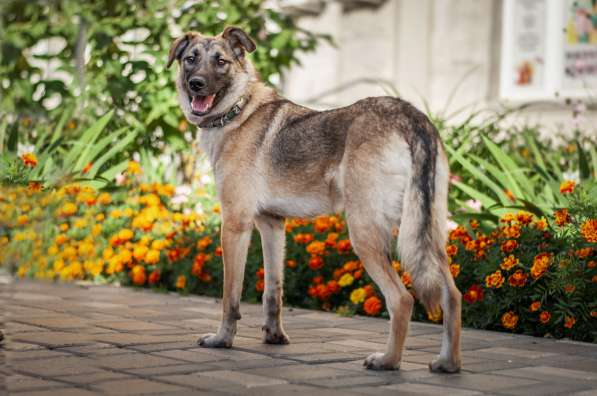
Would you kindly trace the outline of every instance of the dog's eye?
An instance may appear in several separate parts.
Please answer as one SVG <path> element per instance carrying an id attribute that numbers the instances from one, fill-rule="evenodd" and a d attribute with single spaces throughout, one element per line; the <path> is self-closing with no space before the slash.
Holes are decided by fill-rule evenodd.
<path id="1" fill-rule="evenodd" d="M 219 66 L 223 66 L 228 62 L 222 58 L 218 58 L 217 61 L 217 65 Z"/>
<path id="2" fill-rule="evenodd" d="M 190 56 L 185 58 L 185 62 L 188 64 L 193 64 L 195 62 L 195 58 L 194 56 Z"/>

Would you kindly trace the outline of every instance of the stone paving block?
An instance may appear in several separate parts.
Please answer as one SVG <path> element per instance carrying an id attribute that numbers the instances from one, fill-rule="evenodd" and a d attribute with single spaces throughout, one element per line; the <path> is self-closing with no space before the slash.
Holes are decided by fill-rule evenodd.
<path id="1" fill-rule="evenodd" d="M 248 388 L 260 387 L 283 384 L 288 381 L 267 376 L 258 375 L 235 371 L 225 370 L 220 370 L 218 371 L 212 371 L 199 374 L 206 377 L 218 379 L 224 382 L 238 384 Z"/>
<path id="2" fill-rule="evenodd" d="M 44 390 L 36 390 L 21 392 L 18 393 L 19 396 L 73 396 L 89 396 L 96 395 L 96 392 L 92 392 L 84 389 L 73 387 L 68 388 L 55 388 Z"/>
<path id="3" fill-rule="evenodd" d="M 290 381 L 301 381 L 307 379 L 327 378 L 344 377 L 354 375 L 354 372 L 347 370 L 343 370 L 328 368 L 324 366 L 298 364 L 296 365 L 277 367 L 253 369 L 244 370 L 245 373 L 266 376 L 273 378 L 277 378 Z"/>
<path id="4" fill-rule="evenodd" d="M 481 392 L 472 390 L 465 390 L 454 388 L 449 388 L 424 384 L 410 383 L 403 383 L 382 387 L 382 388 L 394 391 L 401 396 L 420 395 L 439 395 L 462 396 L 473 396 L 482 394 Z"/>
<path id="5" fill-rule="evenodd" d="M 189 362 L 201 363 L 208 362 L 219 361 L 225 359 L 221 356 L 217 356 L 214 354 L 203 353 L 195 349 L 193 350 L 172 350 L 160 352 L 156 352 L 152 353 L 152 355 L 165 357 L 178 360 Z"/>
<path id="6" fill-rule="evenodd" d="M 36 376 L 56 376 L 68 374 L 75 375 L 80 375 L 94 372 L 99 370 L 92 360 L 84 357 L 66 356 L 68 357 L 59 357 L 50 359 L 36 360 L 26 360 L 14 361 L 10 363 L 12 371 L 23 372 Z"/>
<path id="7" fill-rule="evenodd" d="M 540 380 L 547 378 L 551 381 L 558 382 L 566 381 L 571 382 L 589 382 L 594 383 L 597 387 L 597 372 L 574 370 L 564 368 L 545 366 L 537 366 L 535 367 L 527 367 L 509 370 L 500 370 L 493 372 L 496 374 L 522 378 L 526 378 Z"/>
<path id="8" fill-rule="evenodd" d="M 386 377 L 369 376 L 364 373 L 361 375 L 355 375 L 344 377 L 325 378 L 307 379 L 302 379 L 300 383 L 313 385 L 318 387 L 333 388 L 333 389 L 348 388 L 356 386 L 377 386 L 391 383 Z"/>
<path id="9" fill-rule="evenodd" d="M 168 392 L 172 392 L 185 391 L 184 387 L 143 379 L 128 379 L 104 382 L 93 385 L 93 388 L 106 393 L 114 395 L 135 395 L 158 394 L 162 394 Z"/>
<path id="10" fill-rule="evenodd" d="M 12 335 L 9 337 L 13 340 L 19 341 L 24 343 L 37 344 L 45 346 L 49 346 L 55 348 L 74 345 L 81 345 L 93 343 L 93 340 L 90 335 L 78 333 L 62 332 L 53 331 L 55 332 L 44 332 L 22 333 Z"/>
<path id="11" fill-rule="evenodd" d="M 187 341 L 178 341 L 176 342 L 153 343 L 149 344 L 128 345 L 123 348 L 125 350 L 131 350 L 143 352 L 156 352 L 181 349 L 186 349 L 196 347 L 196 343 Z"/>
<path id="12" fill-rule="evenodd" d="M 313 395 L 320 396 L 343 396 L 352 395 L 355 393 L 350 393 L 345 389 L 338 389 L 322 388 L 314 386 L 294 384 L 284 384 L 282 385 L 277 385 L 269 386 L 266 388 L 251 388 L 247 389 L 242 392 L 243 396 L 261 396 L 265 395 L 270 396 L 285 396 L 290 395 L 313 396 Z M 224 393 L 234 394 L 226 392 Z"/>
<path id="13" fill-rule="evenodd" d="M 199 371 L 211 371 L 220 370 L 223 368 L 212 364 L 204 363 L 199 364 L 195 363 L 184 363 L 181 364 L 165 366 L 145 367 L 138 368 L 122 369 L 123 372 L 137 376 L 145 377 L 150 379 L 163 376 L 195 373 Z"/>
<path id="14" fill-rule="evenodd" d="M 277 367 L 300 364 L 298 362 L 293 360 L 287 359 L 283 359 L 273 358 L 266 356 L 262 356 L 261 358 L 249 360 L 223 360 L 216 362 L 211 362 L 210 365 L 216 367 L 220 369 L 239 370 L 250 369 L 274 367 Z M 201 365 L 203 368 L 204 364 Z"/>
<path id="15" fill-rule="evenodd" d="M 11 351 L 6 351 L 5 354 L 8 359 L 16 361 L 19 360 L 36 359 L 34 360 L 42 359 L 46 359 L 60 357 L 69 356 L 68 353 L 56 350 L 40 349 L 31 349 L 33 350 Z"/>
<path id="16" fill-rule="evenodd" d="M 424 383 L 443 386 L 451 388 L 462 388 L 471 390 L 491 392 L 496 392 L 506 386 L 511 387 L 519 387 L 529 385 L 538 385 L 538 381 L 531 380 L 524 378 L 518 378 L 478 373 L 470 374 L 460 373 L 462 374 L 442 375 L 437 375 L 430 377 L 422 378 L 420 381 Z"/>
<path id="17" fill-rule="evenodd" d="M 171 329 L 173 326 L 168 326 L 156 324 L 150 322 L 140 321 L 135 320 L 135 321 L 131 320 L 127 321 L 103 322 L 98 326 L 121 331 L 132 331 L 136 332 L 148 330 L 164 330 Z"/>
<path id="18" fill-rule="evenodd" d="M 495 347 L 477 350 L 474 352 L 483 356 L 500 356 L 520 358 L 527 359 L 540 359 L 556 355 L 557 354 L 553 352 L 543 351 L 534 351 L 527 349 L 519 348 Z"/>
<path id="19" fill-rule="evenodd" d="M 10 375 L 6 380 L 6 387 L 9 392 L 21 392 L 31 390 L 35 390 L 52 388 L 59 387 L 65 387 L 64 383 L 48 380 L 43 379 L 34 377 L 21 375 Z"/>
<path id="20" fill-rule="evenodd" d="M 500 389 L 499 393 L 504 395 L 523 396 L 534 396 L 557 395 L 570 395 L 576 392 L 589 389 L 589 387 L 578 384 L 560 383 L 554 382 L 556 383 L 542 383 L 524 386 L 519 386 L 511 388 Z M 593 389 L 592 395 L 597 394 L 597 390 Z"/>
<path id="21" fill-rule="evenodd" d="M 124 373 L 111 371 L 107 370 L 100 369 L 94 372 L 83 375 L 73 375 L 55 376 L 54 378 L 57 380 L 68 382 L 72 384 L 79 385 L 85 385 L 92 384 L 100 382 L 108 381 L 135 378 L 131 376 Z"/>
<path id="22" fill-rule="evenodd" d="M 122 369 L 135 368 L 150 367 L 176 365 L 178 365 L 182 362 L 173 359 L 141 353 L 128 353 L 130 354 L 117 355 L 101 356 L 94 359 L 94 363 L 98 366 L 108 368 L 113 370 L 116 369 Z"/>

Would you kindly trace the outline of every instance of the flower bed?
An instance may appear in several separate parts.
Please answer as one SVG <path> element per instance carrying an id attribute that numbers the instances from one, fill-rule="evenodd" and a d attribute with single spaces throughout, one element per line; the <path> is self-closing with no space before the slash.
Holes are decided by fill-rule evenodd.
<path id="1" fill-rule="evenodd" d="M 219 296 L 221 292 L 222 274 L 218 207 L 204 203 L 201 214 L 175 203 L 175 189 L 171 185 L 139 183 L 135 176 L 139 166 L 134 162 L 129 165 L 127 185 L 112 192 L 100 192 L 73 184 L 51 191 L 41 191 L 38 185 L 4 188 L 0 200 L 0 260 L 22 277 L 65 281 L 88 280 Z M 564 337 L 593 342 L 597 341 L 597 207 L 588 196 L 591 190 L 566 183 L 561 190 L 570 202 L 569 207 L 560 209 L 546 218 L 520 211 L 502 216 L 498 226 L 488 228 L 476 220 L 451 230 L 446 250 L 450 258 L 450 269 L 463 295 L 463 324 L 468 326 L 544 336 Z M 285 300 L 292 305 L 323 309 L 345 314 L 386 315 L 382 297 L 352 250 L 343 217 L 332 215 L 309 220 L 290 219 L 286 222 L 287 240 Z M 244 299 L 251 301 L 259 301 L 263 290 L 263 270 L 259 236 L 255 232 L 249 253 L 245 280 Z M 413 316 L 419 320 L 441 321 L 441 316 L 430 317 L 418 303 Z M 391 263 L 411 292 L 409 274 L 401 271 L 399 258 Z"/>

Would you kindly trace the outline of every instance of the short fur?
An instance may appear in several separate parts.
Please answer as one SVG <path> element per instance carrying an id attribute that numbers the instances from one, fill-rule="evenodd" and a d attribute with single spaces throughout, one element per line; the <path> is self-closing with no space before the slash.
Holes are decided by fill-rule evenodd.
<path id="1" fill-rule="evenodd" d="M 443 308 L 444 332 L 440 356 L 429 364 L 432 371 L 455 372 L 460 370 L 460 312 L 461 296 L 452 279 L 445 250 L 447 213 L 448 163 L 437 131 L 425 115 L 403 100 L 390 97 L 366 98 L 346 107 L 325 111 L 316 111 L 300 106 L 280 97 L 273 89 L 263 84 L 245 54 L 255 49 L 254 41 L 239 28 L 231 27 L 218 36 L 208 37 L 191 31 L 173 42 L 168 63 L 178 60 L 180 69 L 176 83 L 181 107 L 190 123 L 201 125 L 206 119 L 224 114 L 243 97 L 249 100 L 239 115 L 223 127 L 201 129 L 201 146 L 209 156 L 214 171 L 217 189 L 222 205 L 222 241 L 224 269 L 223 320 L 217 334 L 209 334 L 201 338 L 200 345 L 207 347 L 231 347 L 236 331 L 246 256 L 252 230 L 255 225 L 261 233 L 266 274 L 263 300 L 266 319 L 263 327 L 265 343 L 284 344 L 290 342 L 282 326 L 281 312 L 283 288 L 284 217 L 310 217 L 325 213 L 345 211 L 353 246 L 370 275 L 383 292 L 390 317 L 390 333 L 386 352 L 373 354 L 364 361 L 370 369 L 398 369 L 414 300 L 391 265 L 392 228 L 399 227 L 398 247 L 402 263 L 411 276 L 416 295 L 429 311 Z M 198 95 L 215 95 L 215 102 L 208 114 L 194 114 L 190 101 L 197 92 L 189 89 L 189 79 L 198 76 L 208 83 Z"/>

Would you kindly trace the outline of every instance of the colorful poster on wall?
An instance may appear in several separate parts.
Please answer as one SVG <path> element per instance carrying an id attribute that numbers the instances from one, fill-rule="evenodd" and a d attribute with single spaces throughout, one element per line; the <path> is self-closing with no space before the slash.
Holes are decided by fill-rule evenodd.
<path id="1" fill-rule="evenodd" d="M 512 79 L 511 83 L 518 88 L 540 89 L 543 85 L 544 79 L 545 46 L 546 20 L 546 0 L 519 0 L 514 2 L 513 15 L 513 42 L 511 66 L 512 70 Z"/>
<path id="2" fill-rule="evenodd" d="M 563 64 L 563 72 L 562 87 L 563 93 L 569 90 L 581 91 L 585 90 L 594 94 L 597 87 L 597 0 L 567 0 L 565 28 L 564 32 L 565 36 L 563 52 L 564 59 Z"/>

